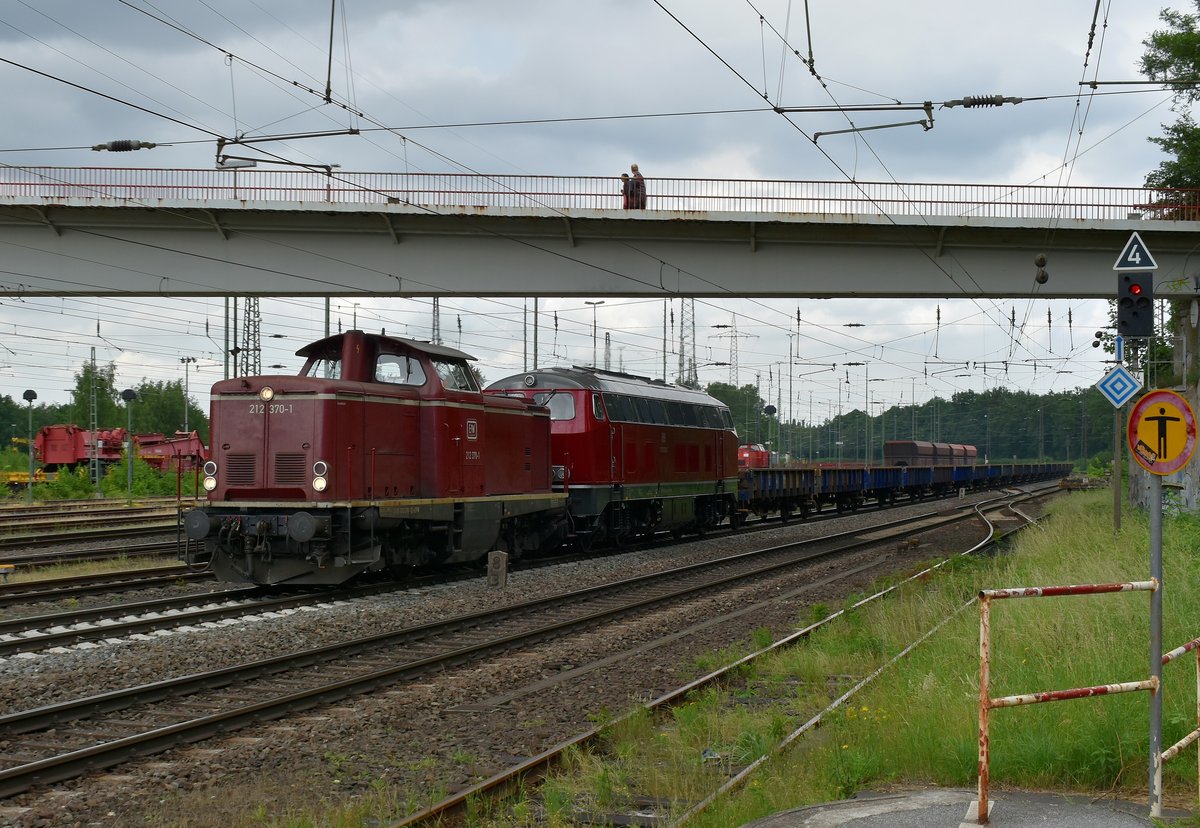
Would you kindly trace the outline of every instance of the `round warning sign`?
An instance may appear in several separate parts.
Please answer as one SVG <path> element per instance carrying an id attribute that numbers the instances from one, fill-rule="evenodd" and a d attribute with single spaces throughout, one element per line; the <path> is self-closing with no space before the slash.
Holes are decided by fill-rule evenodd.
<path id="1" fill-rule="evenodd" d="M 1192 458 L 1197 438 L 1195 415 L 1187 400 L 1175 392 L 1166 390 L 1154 390 L 1142 397 L 1131 410 L 1127 426 L 1127 441 L 1134 459 L 1149 472 L 1159 475 L 1169 475 L 1183 467 Z"/>

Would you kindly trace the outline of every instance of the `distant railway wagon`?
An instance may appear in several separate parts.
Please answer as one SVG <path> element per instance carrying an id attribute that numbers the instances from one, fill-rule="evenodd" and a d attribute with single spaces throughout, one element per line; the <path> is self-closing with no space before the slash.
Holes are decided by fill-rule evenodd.
<path id="1" fill-rule="evenodd" d="M 1067 476 L 1072 466 L 1068 463 L 1015 463 L 977 465 L 973 463 L 962 465 L 919 465 L 777 468 L 740 470 L 737 519 L 742 520 L 751 515 L 764 516 L 778 513 L 786 520 L 795 514 L 803 518 L 831 505 L 839 512 L 856 510 L 869 501 L 883 506 L 902 498 L 913 501 L 946 496 L 960 490 L 975 490 L 1057 479 Z"/>
<path id="2" fill-rule="evenodd" d="M 120 461 L 127 430 L 120 428 L 100 430 L 93 432 L 73 424 L 58 424 L 41 427 L 34 439 L 34 456 L 49 473 L 61 468 L 73 469 L 80 464 L 87 464 L 94 456 L 102 465 Z"/>
<path id="3" fill-rule="evenodd" d="M 159 471 L 165 472 L 174 471 L 190 472 L 200 468 L 208 457 L 208 450 L 199 437 L 198 431 L 178 432 L 169 437 L 161 434 L 143 434 L 135 435 L 134 440 L 138 447 L 138 457 Z"/>
<path id="4" fill-rule="evenodd" d="M 24 490 L 29 484 L 29 473 L 26 471 L 12 471 L 0 473 L 7 488 L 13 491 L 17 491 Z M 36 484 L 49 482 L 54 479 L 54 472 L 48 475 L 41 469 L 36 469 L 34 473 L 33 482 Z"/>
<path id="5" fill-rule="evenodd" d="M 973 465 L 978 459 L 978 449 L 972 445 L 910 440 L 893 440 L 885 442 L 883 447 L 884 465 L 913 467 L 922 466 L 964 466 Z"/>

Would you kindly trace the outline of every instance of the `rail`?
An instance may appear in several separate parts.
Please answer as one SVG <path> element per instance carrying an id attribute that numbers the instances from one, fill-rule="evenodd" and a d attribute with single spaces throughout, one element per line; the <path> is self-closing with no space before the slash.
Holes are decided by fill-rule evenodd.
<path id="1" fill-rule="evenodd" d="M 988 798 L 989 776 L 989 715 L 991 709 L 1147 690 L 1156 695 L 1161 690 L 1158 677 L 1153 675 L 1149 679 L 1112 684 L 990 698 L 990 604 L 993 599 L 1090 595 L 1137 591 L 1156 592 L 1160 587 L 1159 581 L 1153 578 L 1148 581 L 1100 584 L 980 590 L 979 774 L 978 779 L 977 820 L 980 825 L 988 824 L 990 813 Z M 1197 701 L 1197 728 L 1168 749 L 1152 755 L 1154 779 L 1161 779 L 1161 766 L 1200 738 L 1200 700 Z M 1161 656 L 1163 666 L 1191 651 L 1197 651 L 1197 690 L 1200 694 L 1200 637 Z M 1151 816 L 1157 816 L 1155 805 L 1162 798 L 1151 791 Z"/>
<path id="2" fill-rule="evenodd" d="M 51 203 L 74 199 L 128 202 L 144 207 L 148 202 L 230 201 L 291 204 L 403 205 L 437 211 L 446 209 L 519 208 L 553 212 L 586 209 L 621 211 L 622 199 L 616 177 L 431 173 L 350 172 L 335 170 L 181 169 L 74 167 L 0 167 L 0 200 L 36 199 Z M 622 211 L 631 213 L 714 211 L 789 214 L 1004 218 L 1051 220 L 1089 219 L 1200 220 L 1200 189 L 981 184 L 674 178 L 650 178 L 648 210 Z"/>

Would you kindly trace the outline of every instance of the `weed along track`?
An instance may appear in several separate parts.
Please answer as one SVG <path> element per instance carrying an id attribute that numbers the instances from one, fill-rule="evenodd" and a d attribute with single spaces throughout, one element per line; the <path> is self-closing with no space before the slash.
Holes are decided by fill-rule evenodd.
<path id="1" fill-rule="evenodd" d="M 408 804 L 394 803 L 396 813 L 413 812 L 542 752 L 637 699 L 657 698 L 718 664 L 721 649 L 746 641 L 755 630 L 782 634 L 814 604 L 836 604 L 883 573 L 907 571 L 945 544 L 970 546 L 987 535 L 977 518 L 914 505 L 886 527 L 871 524 L 879 515 L 846 517 L 836 525 L 846 534 L 815 539 L 831 528 L 794 525 L 751 536 L 758 549 L 743 549 L 751 537 L 730 537 L 513 573 L 506 591 L 476 581 L 389 592 L 288 614 L 265 612 L 250 622 L 216 625 L 102 648 L 7 660 L 0 670 L 0 698 L 10 700 L 0 721 L 1 807 L 14 821 L 80 800 L 132 819 L 163 807 L 183 813 L 204 803 L 215 826 L 237 813 L 241 787 L 290 778 L 295 807 L 317 806 L 329 790 L 362 799 L 383 786 L 412 793 Z M 204 792 L 216 783 L 224 793 L 216 802 Z M 88 772 L 118 765 L 114 777 Z M 155 753 L 153 760 L 129 761 L 129 757 Z M 59 781 L 54 797 L 44 787 Z"/>

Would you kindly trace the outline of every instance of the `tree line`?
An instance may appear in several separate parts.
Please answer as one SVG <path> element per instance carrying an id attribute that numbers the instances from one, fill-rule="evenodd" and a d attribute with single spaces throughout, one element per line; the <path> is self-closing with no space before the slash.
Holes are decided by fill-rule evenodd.
<path id="1" fill-rule="evenodd" d="M 143 379 L 140 383 L 129 386 L 138 395 L 128 409 L 121 397 L 122 387 L 116 386 L 116 364 L 92 366 L 89 361 L 75 375 L 70 401 L 62 404 L 34 402 L 31 408 L 23 399 L 15 400 L 7 395 L 0 396 L 0 433 L 7 441 L 6 446 L 21 445 L 28 437 L 30 418 L 34 435 L 45 425 L 72 423 L 85 428 L 90 425 L 94 390 L 97 426 L 101 429 L 125 428 L 131 419 L 133 433 L 159 433 L 170 435 L 185 428 L 185 404 L 187 408 L 186 424 L 189 431 L 198 431 L 201 439 L 207 444 L 209 426 L 207 412 L 186 398 L 182 381 L 154 382 Z"/>
<path id="2" fill-rule="evenodd" d="M 1070 461 L 1082 467 L 1111 463 L 1115 408 L 1094 387 L 1041 395 L 1005 388 L 954 393 L 948 400 L 939 396 L 917 405 L 891 405 L 869 415 L 860 407 L 809 420 L 806 403 L 798 402 L 791 410 L 777 411 L 762 399 L 755 384 L 736 387 L 720 382 L 707 385 L 707 392 L 729 406 L 741 443 L 759 443 L 782 455 L 805 462 L 882 462 L 883 444 L 885 440 L 917 440 L 975 445 L 979 461 L 1004 462 Z"/>

